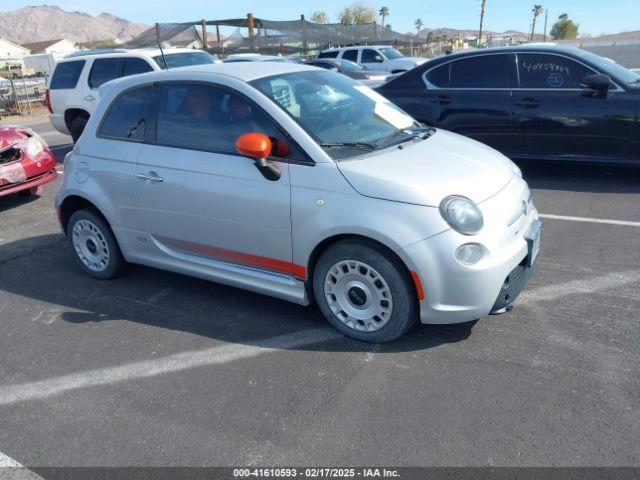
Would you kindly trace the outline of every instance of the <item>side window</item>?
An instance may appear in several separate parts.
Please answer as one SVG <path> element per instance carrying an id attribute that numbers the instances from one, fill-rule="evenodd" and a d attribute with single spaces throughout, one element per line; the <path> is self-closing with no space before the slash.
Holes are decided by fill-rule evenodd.
<path id="1" fill-rule="evenodd" d="M 127 76 L 131 75 L 144 73 L 152 71 L 154 69 L 146 61 L 140 58 L 131 57 L 129 58 L 124 58 L 124 60 L 122 76 Z"/>
<path id="2" fill-rule="evenodd" d="M 348 60 L 357 63 L 358 59 L 358 50 L 356 49 L 351 49 L 349 50 L 345 50 L 342 56 L 342 59 Z"/>
<path id="3" fill-rule="evenodd" d="M 131 90 L 116 98 L 110 107 L 100 127 L 99 136 L 125 140 L 144 141 L 146 118 L 152 92 L 152 86 L 143 87 Z"/>
<path id="4" fill-rule="evenodd" d="M 318 56 L 317 58 L 319 59 L 324 58 L 337 58 L 339 51 L 337 50 L 333 51 L 331 51 L 321 52 Z"/>
<path id="5" fill-rule="evenodd" d="M 438 67 L 437 67 L 427 73 L 427 81 L 435 87 L 440 88 L 448 88 L 450 84 L 450 69 L 451 63 L 447 63 L 443 65 Z"/>
<path id="6" fill-rule="evenodd" d="M 94 89 L 109 81 L 119 77 L 122 63 L 122 58 L 103 58 L 94 60 L 88 79 L 89 86 Z"/>
<path id="7" fill-rule="evenodd" d="M 53 74 L 50 85 L 50 89 L 71 89 L 75 88 L 83 68 L 85 64 L 85 60 L 76 61 L 62 62 L 58 63 Z"/>
<path id="8" fill-rule="evenodd" d="M 583 65 L 568 58 L 562 56 L 546 54 L 526 53 L 517 53 L 517 62 L 520 88 L 569 89 L 579 89 L 584 77 L 593 73 L 593 71 Z"/>
<path id="9" fill-rule="evenodd" d="M 510 54 L 499 54 L 497 55 L 481 55 L 462 59 L 451 62 L 450 73 L 450 88 L 511 88 L 511 72 L 509 62 Z"/>
<path id="10" fill-rule="evenodd" d="M 225 88 L 207 85 L 179 83 L 163 85 L 160 91 L 159 108 L 157 120 L 156 140 L 159 144 L 181 148 L 188 148 L 217 151 L 237 155 L 235 144 L 237 138 L 242 134 L 255 132 L 262 133 L 276 140 L 283 140 L 283 136 L 275 123 L 266 112 L 243 96 Z M 297 155 L 285 155 L 291 159 Z"/>
<path id="11" fill-rule="evenodd" d="M 377 51 L 370 49 L 364 49 L 362 52 L 362 56 L 361 63 L 381 63 L 384 61 L 381 55 Z"/>

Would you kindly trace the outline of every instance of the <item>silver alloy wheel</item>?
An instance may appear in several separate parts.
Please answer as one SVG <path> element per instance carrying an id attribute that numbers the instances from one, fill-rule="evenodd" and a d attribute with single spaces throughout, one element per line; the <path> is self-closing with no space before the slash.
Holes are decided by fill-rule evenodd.
<path id="1" fill-rule="evenodd" d="M 109 263 L 110 254 L 107 242 L 101 231 L 95 224 L 88 220 L 82 219 L 75 223 L 72 230 L 72 243 L 78 257 L 86 267 L 93 271 L 100 272 L 105 270 Z"/>
<path id="2" fill-rule="evenodd" d="M 336 317 L 349 328 L 364 332 L 373 332 L 378 330 L 388 323 L 391 317 L 393 309 L 393 301 L 390 289 L 382 275 L 370 266 L 360 261 L 352 260 L 343 260 L 333 265 L 326 274 L 324 284 L 325 298 L 329 307 Z"/>

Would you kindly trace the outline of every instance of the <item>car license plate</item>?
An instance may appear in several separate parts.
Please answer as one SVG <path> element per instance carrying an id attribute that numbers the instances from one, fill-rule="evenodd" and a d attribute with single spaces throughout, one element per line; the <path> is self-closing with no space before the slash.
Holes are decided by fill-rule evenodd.
<path id="1" fill-rule="evenodd" d="M 528 259 L 527 263 L 529 267 L 533 266 L 536 259 L 540 250 L 542 226 L 541 222 L 540 222 L 535 219 L 525 236 L 528 246 Z"/>

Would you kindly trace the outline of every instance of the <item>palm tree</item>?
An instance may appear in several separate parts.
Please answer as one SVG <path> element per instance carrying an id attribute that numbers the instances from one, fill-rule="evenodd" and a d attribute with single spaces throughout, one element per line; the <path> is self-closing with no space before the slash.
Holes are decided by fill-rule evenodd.
<path id="1" fill-rule="evenodd" d="M 486 0 L 482 0 L 481 7 L 480 22 L 477 46 L 480 47 L 482 42 L 483 24 L 484 16 L 485 14 Z"/>
<path id="2" fill-rule="evenodd" d="M 386 19 L 389 15 L 389 11 L 388 7 L 384 6 L 382 7 L 381 7 L 379 11 L 379 15 L 381 16 L 381 24 L 384 28 Z"/>
<path id="3" fill-rule="evenodd" d="M 422 28 L 424 24 L 423 25 L 423 21 L 419 18 L 414 22 L 414 25 L 417 31 L 417 34 L 419 34 L 419 32 Z"/>
<path id="4" fill-rule="evenodd" d="M 535 31 L 536 21 L 537 17 L 543 12 L 543 8 L 542 5 L 534 5 L 533 10 L 532 8 L 533 18 L 532 27 L 531 32 L 530 41 L 533 41 Z"/>

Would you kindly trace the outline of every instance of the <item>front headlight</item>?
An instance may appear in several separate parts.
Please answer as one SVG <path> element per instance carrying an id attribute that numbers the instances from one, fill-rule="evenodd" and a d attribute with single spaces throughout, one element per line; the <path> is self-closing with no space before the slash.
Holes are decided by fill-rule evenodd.
<path id="1" fill-rule="evenodd" d="M 36 156 L 40 153 L 46 148 L 46 144 L 43 139 L 38 136 L 34 136 L 30 137 L 26 145 L 26 150 L 28 155 L 32 157 Z"/>
<path id="2" fill-rule="evenodd" d="M 448 196 L 440 203 L 440 211 L 442 216 L 451 227 L 458 232 L 465 235 L 473 235 L 479 232 L 482 228 L 484 224 L 482 213 L 473 201 L 465 197 L 459 196 Z"/>

